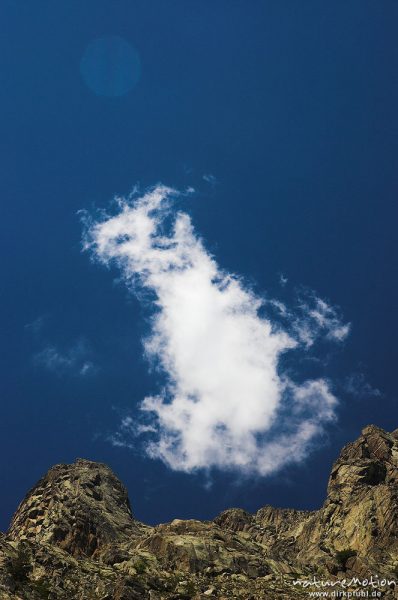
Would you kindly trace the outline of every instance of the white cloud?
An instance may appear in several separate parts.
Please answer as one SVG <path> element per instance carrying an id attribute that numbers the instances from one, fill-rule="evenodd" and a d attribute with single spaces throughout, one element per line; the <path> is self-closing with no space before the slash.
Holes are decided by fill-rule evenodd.
<path id="1" fill-rule="evenodd" d="M 279 314 L 285 321 L 286 327 L 291 328 L 292 334 L 303 344 L 308 348 L 314 345 L 317 341 L 321 340 L 342 343 L 349 335 L 351 328 L 351 324 L 343 322 L 337 311 L 337 309 L 331 306 L 324 300 L 318 297 L 311 291 L 301 291 L 301 298 L 297 307 L 293 310 L 289 310 L 286 305 L 278 300 L 272 299 L 268 302 Z"/>
<path id="2" fill-rule="evenodd" d="M 25 325 L 25 329 L 35 335 L 39 335 L 42 331 L 45 325 L 46 319 L 47 321 L 47 317 L 46 315 L 42 315 L 38 317 L 33 321 Z"/>
<path id="3" fill-rule="evenodd" d="M 288 282 L 288 279 L 282 272 L 279 277 L 280 286 L 285 287 Z"/>
<path id="4" fill-rule="evenodd" d="M 353 373 L 345 379 L 344 384 L 344 388 L 347 393 L 354 397 L 359 398 L 375 398 L 380 397 L 384 394 L 377 388 L 373 387 L 366 379 L 364 373 Z"/>
<path id="5" fill-rule="evenodd" d="M 150 291 L 155 310 L 151 320 L 151 332 L 144 342 L 145 353 L 166 375 L 167 381 L 163 390 L 140 403 L 145 424 L 137 428 L 133 420 L 123 422 L 112 442 L 118 445 L 132 445 L 127 436 L 145 435 L 147 452 L 154 458 L 159 458 L 172 468 L 189 472 L 199 468 L 235 469 L 265 475 L 276 471 L 286 464 L 303 460 L 316 440 L 324 431 L 325 425 L 335 419 L 337 401 L 325 379 L 316 379 L 298 383 L 291 380 L 281 367 L 281 356 L 292 350 L 306 352 L 320 334 L 330 341 L 341 341 L 348 333 L 348 326 L 342 325 L 334 309 L 314 296 L 310 305 L 301 305 L 299 317 L 293 314 L 281 303 L 274 304 L 285 320 L 285 325 L 267 313 L 269 304 L 257 296 L 235 275 L 222 271 L 195 232 L 188 213 L 172 211 L 172 197 L 178 194 L 174 190 L 159 185 L 140 198 L 119 199 L 119 213 L 87 224 L 85 245 L 99 261 L 107 265 L 114 263 L 121 269 L 126 284 L 133 290 Z"/>
<path id="6" fill-rule="evenodd" d="M 96 368 L 91 360 L 88 359 L 90 352 L 87 343 L 83 340 L 79 340 L 73 345 L 65 350 L 61 350 L 54 345 L 47 345 L 39 352 L 34 355 L 33 360 L 34 364 L 50 371 L 58 375 L 71 374 L 81 376 L 86 376 L 95 372 Z"/>
<path id="7" fill-rule="evenodd" d="M 217 179 L 214 175 L 210 174 L 204 174 L 202 178 L 205 182 L 210 184 L 212 185 L 216 185 L 217 183 Z"/>
<path id="8" fill-rule="evenodd" d="M 313 340 L 321 331 L 327 338 L 340 342 L 344 341 L 347 337 L 350 331 L 350 324 L 343 324 L 337 314 L 336 309 L 328 305 L 324 300 L 315 297 L 313 300 L 313 307 L 309 304 L 304 306 L 304 310 L 308 315 L 309 328 L 313 330 Z"/>

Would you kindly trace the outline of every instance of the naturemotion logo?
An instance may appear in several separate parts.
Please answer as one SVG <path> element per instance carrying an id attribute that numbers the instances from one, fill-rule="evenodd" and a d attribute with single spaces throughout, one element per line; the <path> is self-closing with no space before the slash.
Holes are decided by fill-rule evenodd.
<path id="1" fill-rule="evenodd" d="M 367 598 L 382 598 L 382 589 L 389 587 L 395 587 L 397 584 L 395 579 L 382 578 L 377 575 L 373 575 L 369 578 L 360 578 L 356 577 L 331 580 L 325 580 L 319 579 L 315 576 L 311 579 L 296 579 L 292 581 L 292 585 L 299 586 L 304 589 L 308 589 L 309 596 L 315 598 L 340 598 L 344 599 Z"/>

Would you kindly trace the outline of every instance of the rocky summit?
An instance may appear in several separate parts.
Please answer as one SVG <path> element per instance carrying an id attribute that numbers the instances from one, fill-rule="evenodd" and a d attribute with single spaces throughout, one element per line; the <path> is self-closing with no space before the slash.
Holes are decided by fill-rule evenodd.
<path id="1" fill-rule="evenodd" d="M 320 590 L 330 598 L 380 597 L 398 598 L 398 520 L 398 430 L 389 433 L 373 425 L 365 428 L 355 442 L 344 447 L 331 472 L 325 503 L 318 511 L 302 511 L 265 506 L 252 515 L 241 509 L 226 510 L 212 521 L 178 520 L 152 527 L 135 520 L 125 487 L 106 465 L 81 459 L 70 465 L 56 465 L 31 489 L 16 511 L 7 534 L 0 534 L 0 600 L 57 600 L 106 600 L 218 599 L 267 600 L 306 598 Z"/>

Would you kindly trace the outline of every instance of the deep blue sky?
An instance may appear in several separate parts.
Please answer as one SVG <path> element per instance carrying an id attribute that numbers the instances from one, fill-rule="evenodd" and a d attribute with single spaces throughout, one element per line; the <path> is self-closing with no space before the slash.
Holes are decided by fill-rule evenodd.
<path id="1" fill-rule="evenodd" d="M 72 461 L 79 456 L 109 463 L 127 484 L 136 517 L 151 523 L 178 517 L 210 518 L 230 505 L 255 510 L 266 503 L 303 508 L 317 508 L 323 500 L 329 469 L 342 444 L 355 438 L 364 425 L 373 422 L 390 430 L 398 427 L 396 372 L 397 306 L 397 266 L 398 118 L 398 3 L 394 0 L 302 0 L 202 0 L 39 1 L 3 0 L 0 5 L 1 211 L 2 277 L 0 309 L 2 337 L 0 443 L 0 529 L 6 529 L 10 516 L 29 487 L 54 463 Z M 146 332 L 142 309 L 108 271 L 92 264 L 81 251 L 81 225 L 76 211 L 106 205 L 115 194 L 125 194 L 138 182 L 143 187 L 160 181 L 178 188 L 195 187 L 198 193 L 186 206 L 221 267 L 245 275 L 260 293 L 280 294 L 279 273 L 286 275 L 291 286 L 307 285 L 339 307 L 352 326 L 352 335 L 327 368 L 341 402 L 338 423 L 330 428 L 328 440 L 302 467 L 288 469 L 271 479 L 236 482 L 234 476 L 215 474 L 209 490 L 201 477 L 174 473 L 161 464 L 111 445 L 105 437 L 116 428 L 121 415 L 154 389 L 155 383 L 142 356 L 141 338 Z M 96 95 L 81 77 L 80 62 L 91 41 L 106 35 L 123 37 L 136 51 L 141 65 L 140 79 L 127 94 L 116 98 Z M 79 343 L 96 370 L 83 378 L 67 367 L 60 375 L 45 369 L 35 357 L 50 345 L 67 355 Z M 342 384 L 351 373 L 361 373 L 382 396 L 353 398 Z M 218 179 L 215 185 L 202 180 L 206 173 Z"/>

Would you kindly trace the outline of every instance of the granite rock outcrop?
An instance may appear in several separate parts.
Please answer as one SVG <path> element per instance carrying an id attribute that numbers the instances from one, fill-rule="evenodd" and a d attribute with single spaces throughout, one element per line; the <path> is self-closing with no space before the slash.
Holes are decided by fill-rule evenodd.
<path id="1" fill-rule="evenodd" d="M 303 511 L 265 506 L 253 514 L 237 508 L 224 511 L 212 521 L 180 520 L 152 527 L 139 522 L 132 512 L 126 489 L 107 465 L 81 459 L 70 465 L 56 465 L 31 489 L 16 511 L 8 532 L 0 535 L 0 600 L 89 600 L 147 600 L 188 599 L 203 600 L 207 598 L 254 600 L 285 600 L 308 597 L 308 590 L 296 582 L 315 578 L 331 581 L 369 578 L 376 575 L 387 580 L 381 591 L 385 598 L 398 598 L 393 581 L 398 578 L 398 429 L 390 433 L 372 425 L 365 428 L 358 439 L 344 447 L 332 468 L 324 505 L 318 511 Z"/>

